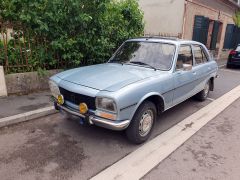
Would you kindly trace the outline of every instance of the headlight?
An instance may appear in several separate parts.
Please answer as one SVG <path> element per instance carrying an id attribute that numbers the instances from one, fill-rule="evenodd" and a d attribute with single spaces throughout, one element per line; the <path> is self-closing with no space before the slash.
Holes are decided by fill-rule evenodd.
<path id="1" fill-rule="evenodd" d="M 58 99 L 58 95 L 60 95 L 60 91 L 58 86 L 57 85 L 54 81 L 50 80 L 49 83 L 49 87 L 54 98 Z"/>
<path id="2" fill-rule="evenodd" d="M 116 105 L 113 99 L 101 97 L 97 97 L 96 100 L 96 108 L 99 109 L 111 112 L 116 113 L 117 111 Z"/>

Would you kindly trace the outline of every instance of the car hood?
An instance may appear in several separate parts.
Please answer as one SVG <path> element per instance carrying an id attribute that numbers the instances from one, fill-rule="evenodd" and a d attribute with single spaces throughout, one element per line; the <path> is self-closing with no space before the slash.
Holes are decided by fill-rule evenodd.
<path id="1" fill-rule="evenodd" d="M 56 76 L 65 81 L 84 86 L 99 90 L 114 91 L 116 91 L 128 85 L 133 83 L 159 74 L 160 71 L 156 71 L 152 69 L 130 65 L 125 65 L 110 63 L 105 63 L 107 64 L 102 64 L 90 66 L 83 67 L 70 70 L 57 74 L 58 75 Z"/>

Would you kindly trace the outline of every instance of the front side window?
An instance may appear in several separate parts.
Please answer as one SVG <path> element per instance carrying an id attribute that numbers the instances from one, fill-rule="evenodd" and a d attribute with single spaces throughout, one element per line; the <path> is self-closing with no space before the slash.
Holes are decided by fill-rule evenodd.
<path id="1" fill-rule="evenodd" d="M 153 67 L 160 70 L 168 70 L 171 68 L 173 59 L 175 52 L 175 46 L 174 44 L 170 44 L 158 42 L 149 42 L 133 41 L 129 41 L 125 43 L 122 46 L 109 61 L 111 63 L 119 63 L 131 65 L 137 65 L 149 67 Z"/>
<path id="2" fill-rule="evenodd" d="M 181 45 L 179 49 L 178 57 L 176 66 L 176 70 L 180 70 L 183 69 L 183 64 L 192 65 L 193 65 L 193 57 L 191 47 L 190 45 Z"/>
<path id="3" fill-rule="evenodd" d="M 208 61 L 208 60 L 205 53 L 204 52 L 201 46 L 197 45 L 193 45 L 193 49 L 195 57 L 195 63 L 197 64 L 201 64 Z"/>

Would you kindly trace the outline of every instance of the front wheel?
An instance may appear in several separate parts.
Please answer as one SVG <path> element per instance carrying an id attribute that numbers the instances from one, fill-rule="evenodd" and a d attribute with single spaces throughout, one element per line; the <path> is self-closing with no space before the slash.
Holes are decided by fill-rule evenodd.
<path id="1" fill-rule="evenodd" d="M 209 94 L 210 88 L 210 81 L 208 81 L 205 86 L 204 89 L 197 94 L 196 95 L 195 97 L 199 100 L 202 101 L 206 100 Z"/>
<path id="2" fill-rule="evenodd" d="M 144 142 L 150 137 L 156 118 L 156 107 L 152 102 L 148 101 L 146 101 L 139 107 L 134 116 L 131 123 L 128 128 L 127 127 L 126 134 L 127 136 L 130 141 L 136 144 L 140 144 Z"/>

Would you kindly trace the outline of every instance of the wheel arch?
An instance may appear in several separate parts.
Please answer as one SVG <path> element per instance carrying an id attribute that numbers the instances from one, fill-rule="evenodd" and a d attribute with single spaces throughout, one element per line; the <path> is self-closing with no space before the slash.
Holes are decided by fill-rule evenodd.
<path id="1" fill-rule="evenodd" d="M 157 113 L 158 115 L 162 113 L 163 111 L 164 113 L 165 107 L 165 103 L 164 98 L 161 94 L 157 93 L 150 93 L 146 95 L 138 102 L 138 105 L 137 103 L 136 107 L 133 113 L 132 114 L 131 119 L 132 119 L 137 110 L 142 103 L 146 101 L 149 101 L 155 104 L 157 111 Z"/>

